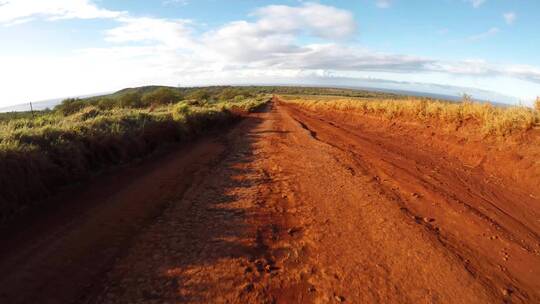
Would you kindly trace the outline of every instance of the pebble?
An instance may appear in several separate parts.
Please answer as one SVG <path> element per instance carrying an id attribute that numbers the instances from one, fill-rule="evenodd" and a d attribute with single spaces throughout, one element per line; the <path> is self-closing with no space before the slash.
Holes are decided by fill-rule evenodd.
<path id="1" fill-rule="evenodd" d="M 251 283 L 249 283 L 245 285 L 244 290 L 248 292 L 249 292 L 253 291 L 254 287 L 255 286 Z"/>
<path id="2" fill-rule="evenodd" d="M 341 302 L 345 302 L 345 298 L 342 296 L 340 296 L 336 295 L 335 298 L 336 301 Z"/>
<path id="3" fill-rule="evenodd" d="M 502 291 L 503 295 L 506 296 L 510 296 L 512 294 L 513 290 L 509 288 L 503 288 Z"/>
<path id="4" fill-rule="evenodd" d="M 300 228 L 294 227 L 289 229 L 287 230 L 289 231 L 287 231 L 290 236 L 291 234 L 291 236 L 300 231 Z"/>
<path id="5" fill-rule="evenodd" d="M 424 216 L 423 221 L 427 223 L 431 223 L 431 222 L 435 221 L 435 219 L 426 217 L 425 218 Z"/>

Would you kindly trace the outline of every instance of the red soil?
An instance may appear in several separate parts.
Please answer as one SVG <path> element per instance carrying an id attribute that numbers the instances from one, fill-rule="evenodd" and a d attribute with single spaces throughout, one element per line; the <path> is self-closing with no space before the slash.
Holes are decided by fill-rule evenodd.
<path id="1" fill-rule="evenodd" d="M 227 134 L 215 140 L 208 140 L 86 186 L 84 193 L 70 193 L 73 207 L 54 212 L 17 234 L 3 233 L 0 245 L 0 303 L 138 303 L 188 302 L 193 303 L 438 303 L 540 303 L 540 195 L 537 165 L 529 157 L 537 151 L 526 145 L 496 149 L 473 136 L 467 143 L 434 127 L 402 123 L 391 124 L 377 119 L 327 111 L 316 113 L 274 101 L 265 112 L 251 115 Z M 513 153 L 522 155 L 519 161 L 511 162 Z M 528 161 L 532 170 L 524 170 Z"/>

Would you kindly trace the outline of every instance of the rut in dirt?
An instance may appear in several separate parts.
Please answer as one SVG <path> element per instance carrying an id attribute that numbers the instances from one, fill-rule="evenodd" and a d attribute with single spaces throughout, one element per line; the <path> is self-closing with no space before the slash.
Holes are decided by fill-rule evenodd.
<path id="1" fill-rule="evenodd" d="M 501 189 L 500 185 L 485 182 L 481 172 L 469 171 L 456 160 L 426 149 L 412 137 L 377 132 L 366 123 L 362 126 L 348 124 L 329 113 L 316 113 L 288 105 L 275 98 L 262 112 L 252 114 L 226 134 L 178 153 L 152 166 L 149 174 L 139 169 L 140 176 L 126 182 L 123 191 L 110 193 L 108 201 L 112 207 L 91 207 L 67 226 L 63 224 L 30 240 L 37 246 L 10 250 L 12 257 L 27 251 L 16 263 L 5 258 L 0 294 L 11 303 L 31 303 L 39 299 L 44 303 L 363 303 L 531 303 L 540 302 L 538 274 L 540 269 L 538 228 L 529 224 L 537 210 L 508 209 L 507 204 L 524 197 L 519 188 Z M 152 217 L 124 232 L 132 234 L 128 241 L 91 242 L 95 250 L 76 250 L 99 224 L 104 215 L 111 222 L 119 220 L 130 204 L 121 204 L 129 197 L 139 202 L 139 213 L 157 202 L 168 201 Z M 92 264 L 100 251 L 109 249 L 113 244 L 120 249 L 104 264 Z M 157 195 L 159 191 L 129 193 L 150 184 L 167 192 L 166 198 Z M 108 237 L 115 227 L 105 226 L 98 235 Z M 28 248 L 39 249 L 43 254 L 30 254 Z M 87 268 L 97 265 L 97 270 L 88 273 Z M 51 265 L 54 256 L 64 257 Z M 75 259 L 76 265 L 68 263 L 68 259 Z M 28 285 L 27 276 L 35 276 Z M 69 232 L 61 232 L 63 227 L 69 227 Z"/>

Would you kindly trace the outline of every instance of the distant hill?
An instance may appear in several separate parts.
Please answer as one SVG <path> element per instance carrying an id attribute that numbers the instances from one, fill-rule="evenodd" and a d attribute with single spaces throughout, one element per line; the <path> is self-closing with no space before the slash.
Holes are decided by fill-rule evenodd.
<path id="1" fill-rule="evenodd" d="M 347 86 L 297 86 L 275 85 L 264 85 L 260 86 L 256 85 L 222 86 L 192 87 L 175 87 L 152 85 L 132 88 L 126 88 L 115 92 L 101 93 L 78 96 L 80 98 L 90 101 L 100 98 L 118 98 L 126 94 L 130 94 L 134 93 L 140 95 L 154 91 L 160 88 L 168 88 L 185 93 L 194 90 L 203 89 L 216 92 L 228 87 L 246 88 L 268 93 L 285 94 L 322 94 L 327 92 L 333 95 L 340 95 L 366 97 L 385 97 L 389 98 L 401 96 L 407 96 L 420 97 L 451 101 L 460 101 L 463 96 L 438 94 L 424 92 L 379 88 Z M 32 103 L 33 109 L 37 111 L 53 108 L 66 98 L 56 98 Z M 21 112 L 30 111 L 30 103 L 17 105 L 0 108 L 0 112 Z M 505 106 L 505 104 L 499 103 L 492 103 L 498 105 Z"/>

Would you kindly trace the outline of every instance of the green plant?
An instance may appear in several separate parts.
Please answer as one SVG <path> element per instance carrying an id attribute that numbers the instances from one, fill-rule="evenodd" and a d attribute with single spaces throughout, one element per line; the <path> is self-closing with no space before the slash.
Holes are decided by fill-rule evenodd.
<path id="1" fill-rule="evenodd" d="M 177 101 L 181 98 L 180 94 L 176 92 L 169 88 L 160 88 L 154 91 L 150 92 L 143 95 L 141 100 L 144 105 L 153 105 L 151 104 L 159 105 L 163 105 L 173 103 Z"/>
<path id="2" fill-rule="evenodd" d="M 143 104 L 141 100 L 141 95 L 138 93 L 126 93 L 119 98 L 119 102 L 121 107 L 134 108 L 139 108 L 143 106 Z"/>
<path id="3" fill-rule="evenodd" d="M 62 186 L 80 180 L 104 168 L 145 156 L 164 143 L 188 141 L 210 130 L 221 130 L 237 118 L 236 114 L 229 110 L 231 104 L 249 111 L 268 100 L 243 100 L 236 103 L 219 103 L 202 106 L 191 106 L 185 102 L 179 102 L 173 106 L 168 104 L 151 109 L 135 108 L 138 92 L 127 92 L 116 99 L 104 101 L 107 106 L 100 107 L 104 97 L 87 100 L 74 99 L 63 102 L 55 112 L 40 112 L 35 115 L 11 115 L 11 119 L 0 120 L 0 218 L 0 222 L 4 219 L 11 218 L 25 209 L 33 208 L 40 200 L 54 193 Z M 117 101 L 126 106 L 122 107 L 117 106 Z"/>
<path id="4" fill-rule="evenodd" d="M 59 105 L 55 107 L 55 110 L 61 113 L 62 115 L 67 116 L 77 112 L 89 104 L 82 100 L 77 98 L 70 98 L 63 100 Z"/>
<path id="5" fill-rule="evenodd" d="M 186 99 L 198 100 L 199 101 L 206 100 L 210 99 L 211 95 L 210 94 L 207 90 L 203 89 L 198 89 L 189 93 L 186 97 Z"/>
<path id="6" fill-rule="evenodd" d="M 182 119 L 191 112 L 191 109 L 189 105 L 183 102 L 179 102 L 173 107 L 172 114 L 174 119 L 176 120 L 180 120 Z"/>
<path id="7" fill-rule="evenodd" d="M 109 97 L 99 98 L 95 103 L 97 106 L 99 108 L 103 110 L 108 110 L 112 109 L 117 106 L 118 106 L 118 102 L 114 99 Z"/>

